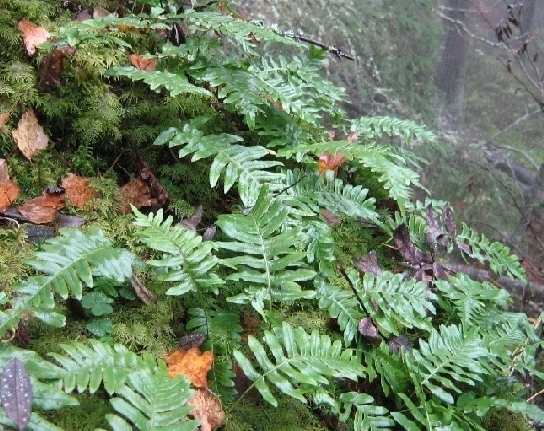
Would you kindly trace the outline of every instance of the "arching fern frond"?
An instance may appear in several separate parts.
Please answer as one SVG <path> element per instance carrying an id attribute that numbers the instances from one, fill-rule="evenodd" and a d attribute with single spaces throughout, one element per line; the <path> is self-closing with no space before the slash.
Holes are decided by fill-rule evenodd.
<path id="1" fill-rule="evenodd" d="M 374 144 L 355 144 L 349 141 L 334 141 L 288 147 L 280 149 L 277 153 L 278 157 L 292 158 L 295 154 L 297 161 L 303 161 L 305 154 L 313 154 L 316 158 L 325 152 L 333 154 L 339 152 L 349 160 L 352 160 L 366 167 L 379 174 L 378 180 L 384 184 L 384 188 L 388 190 L 391 198 L 401 201 L 408 199 L 411 195 L 411 185 L 419 185 L 419 175 L 411 169 L 407 167 L 405 159 L 386 146 L 378 146 Z"/>
<path id="2" fill-rule="evenodd" d="M 219 260 L 210 253 L 214 247 L 212 241 L 203 241 L 202 237 L 192 230 L 188 229 L 181 225 L 172 226 L 173 220 L 171 216 L 163 221 L 163 212 L 160 208 L 157 213 L 146 216 L 133 207 L 135 218 L 135 225 L 144 228 L 135 235 L 150 248 L 166 254 L 162 259 L 149 260 L 145 262 L 152 267 L 164 269 L 167 273 L 157 275 L 159 280 L 177 283 L 168 289 L 167 295 L 182 295 L 190 291 L 197 291 L 204 288 L 212 288 L 224 282 L 212 271 Z"/>
<path id="3" fill-rule="evenodd" d="M 358 271 L 350 270 L 347 275 L 366 313 L 370 317 L 386 332 L 398 335 L 403 328 L 418 328 L 431 332 L 432 326 L 428 313 L 436 313 L 433 303 L 436 299 L 436 295 L 428 290 L 426 283 L 412 280 L 403 280 L 403 274 L 394 274 L 384 271 L 376 276 L 366 273 L 361 280 Z"/>
<path id="4" fill-rule="evenodd" d="M 461 249 L 463 252 L 467 252 L 467 244 L 469 249 L 467 254 L 483 263 L 488 261 L 490 267 L 496 274 L 501 275 L 505 272 L 508 277 L 519 280 L 526 281 L 525 271 L 516 255 L 512 254 L 511 250 L 506 246 L 498 242 L 490 242 L 489 239 L 482 234 L 477 233 L 465 224 L 463 224 L 463 228 L 461 233 L 457 237 L 458 244 L 466 244 Z"/>
<path id="5" fill-rule="evenodd" d="M 380 137 L 384 134 L 391 136 L 401 136 L 407 145 L 413 137 L 433 142 L 436 140 L 436 136 L 424 126 L 418 124 L 410 120 L 393 118 L 388 116 L 371 116 L 363 117 L 351 121 L 351 131 L 356 132 L 365 139 L 372 139 Z"/>
<path id="6" fill-rule="evenodd" d="M 215 135 L 206 135 L 197 128 L 208 120 L 204 117 L 184 126 L 183 130 L 171 128 L 160 134 L 154 144 L 161 145 L 168 143 L 169 147 L 184 146 L 179 151 L 179 156 L 183 157 L 193 153 L 191 161 L 195 161 L 203 158 L 214 157 L 210 167 L 210 186 L 215 187 L 221 175 L 224 174 L 224 190 L 225 194 L 237 181 L 239 194 L 245 206 L 252 206 L 255 202 L 262 184 L 272 184 L 282 181 L 284 174 L 273 172 L 272 168 L 282 165 L 280 161 L 265 160 L 264 158 L 273 154 L 272 151 L 260 146 L 247 147 L 233 144 L 242 140 L 239 136 L 225 134 Z"/>
<path id="7" fill-rule="evenodd" d="M 314 291 L 303 291 L 299 282 L 311 279 L 315 275 L 315 271 L 308 269 L 304 261 L 306 253 L 295 249 L 298 233 L 296 228 L 288 228 L 283 231 L 289 214 L 288 208 L 283 205 L 281 201 L 272 197 L 269 193 L 267 187 L 262 187 L 256 204 L 247 215 L 241 214 L 220 215 L 216 224 L 231 241 L 215 243 L 221 248 L 234 252 L 238 256 L 224 259 L 220 262 L 236 271 L 227 277 L 227 280 L 241 280 L 247 284 L 246 292 L 228 300 L 238 303 L 250 303 L 260 314 L 264 316 L 264 301 L 290 300 L 313 297 Z"/>
<path id="8" fill-rule="evenodd" d="M 339 340 L 332 343 L 328 335 L 321 335 L 315 330 L 309 335 L 301 328 L 295 328 L 284 322 L 281 328 L 275 328 L 273 332 L 265 331 L 263 341 L 264 345 L 252 336 L 248 336 L 248 345 L 254 356 L 260 370 L 258 371 L 247 357 L 237 350 L 232 353 L 246 376 L 254 382 L 252 386 L 258 389 L 264 399 L 276 407 L 278 402 L 270 390 L 269 383 L 271 383 L 284 393 L 305 403 L 307 402 L 304 395 L 326 390 L 326 386 L 330 384 L 329 377 L 339 377 L 354 380 L 364 375 L 364 368 L 356 359 L 352 350 L 343 348 Z M 271 357 L 267 354 L 267 349 L 272 353 Z"/>
<path id="9" fill-rule="evenodd" d="M 342 393 L 339 398 L 343 411 L 339 418 L 341 422 L 347 421 L 349 417 L 354 417 L 354 431 L 365 430 L 371 431 L 380 430 L 390 430 L 394 423 L 393 419 L 388 415 L 389 411 L 384 407 L 375 405 L 373 397 L 367 394 L 354 392 Z M 355 415 L 351 414 L 353 409 L 355 409 Z"/>

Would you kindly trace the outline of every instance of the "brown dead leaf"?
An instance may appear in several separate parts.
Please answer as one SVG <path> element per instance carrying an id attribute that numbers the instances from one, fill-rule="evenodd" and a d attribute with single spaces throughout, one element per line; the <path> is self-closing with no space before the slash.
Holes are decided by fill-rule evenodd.
<path id="1" fill-rule="evenodd" d="M 167 207 L 170 201 L 169 196 L 166 190 L 162 185 L 154 174 L 153 170 L 148 164 L 144 162 L 138 173 L 138 177 L 148 185 L 150 191 L 150 195 L 153 200 L 151 207 L 152 211 Z"/>
<path id="2" fill-rule="evenodd" d="M 129 56 L 133 66 L 140 70 L 149 71 L 153 71 L 156 69 L 157 61 L 156 59 L 150 58 L 146 58 L 142 56 L 134 54 L 132 54 Z"/>
<path id="3" fill-rule="evenodd" d="M 149 186 L 145 182 L 137 178 L 131 180 L 121 188 L 119 190 L 121 196 L 122 204 L 120 210 L 120 214 L 127 214 L 131 212 L 130 204 L 134 205 L 137 209 L 147 206 L 152 206 L 156 201 L 152 199 Z"/>
<path id="4" fill-rule="evenodd" d="M 4 159 L 0 159 L 0 212 L 6 210 L 17 197 L 19 194 L 19 188 L 15 182 L 9 178 L 9 174 L 7 165 L 7 161 Z"/>
<path id="5" fill-rule="evenodd" d="M 336 225 L 341 223 L 341 217 L 333 213 L 329 210 L 325 208 L 321 208 L 320 211 L 325 221 L 328 225 Z"/>
<path id="6" fill-rule="evenodd" d="M 55 221 L 56 212 L 65 207 L 65 194 L 63 190 L 53 192 L 49 190 L 45 190 L 42 196 L 30 200 L 18 207 L 18 210 L 33 223 L 38 224 L 45 224 Z"/>
<path id="7" fill-rule="evenodd" d="M 193 410 L 188 414 L 195 419 L 201 420 L 200 431 L 212 431 L 216 429 L 224 423 L 226 416 L 221 403 L 218 397 L 209 391 L 201 389 L 194 393 L 192 397 L 188 400 L 187 404 L 193 406 Z"/>
<path id="8" fill-rule="evenodd" d="M 41 45 L 44 42 L 49 39 L 50 35 L 48 31 L 44 28 L 37 25 L 25 19 L 18 22 L 18 30 L 22 33 L 24 42 L 28 55 L 30 56 L 34 55 L 37 46 Z"/>
<path id="9" fill-rule="evenodd" d="M 355 131 L 354 131 L 346 137 L 346 140 L 353 143 L 357 142 L 358 138 L 358 133 Z"/>
<path id="10" fill-rule="evenodd" d="M 136 294 L 141 301 L 146 305 L 150 305 L 158 300 L 155 295 L 147 289 L 145 285 L 141 282 L 137 276 L 133 274 L 131 279 L 131 283 L 134 289 Z"/>
<path id="11" fill-rule="evenodd" d="M 76 48 L 72 46 L 66 46 L 56 50 L 52 53 L 44 57 L 40 63 L 38 72 L 39 80 L 39 91 L 45 92 L 61 84 L 61 77 L 62 67 L 65 59 L 75 54 L 76 52 Z"/>
<path id="12" fill-rule="evenodd" d="M 330 152 L 325 152 L 319 157 L 318 164 L 319 172 L 322 173 L 326 172 L 328 170 L 333 170 L 336 176 L 339 168 L 342 164 L 346 162 L 347 160 L 340 152 L 336 152 L 333 156 Z"/>
<path id="13" fill-rule="evenodd" d="M 98 6 L 97 6 L 93 8 L 93 13 L 92 17 L 93 19 L 105 17 L 109 16 L 111 13 L 108 11 Z"/>
<path id="14" fill-rule="evenodd" d="M 30 160 L 39 151 L 47 148 L 48 142 L 48 138 L 38 120 L 32 108 L 28 108 L 30 109 L 23 115 L 19 121 L 17 129 L 12 131 L 12 135 L 23 155 Z"/>
<path id="15" fill-rule="evenodd" d="M 214 354 L 210 351 L 201 352 L 198 347 L 193 347 L 188 350 L 185 350 L 180 348 L 172 352 L 166 357 L 166 361 L 168 368 L 168 373 L 172 378 L 181 374 L 185 375 L 193 384 L 196 388 L 207 388 L 207 373 L 211 370 L 214 359 Z"/>
<path id="16" fill-rule="evenodd" d="M 10 112 L 8 111 L 9 112 L 0 113 L 0 129 L 1 129 L 6 125 L 8 120 L 9 120 Z"/>
<path id="17" fill-rule="evenodd" d="M 99 197 L 99 192 L 91 188 L 89 179 L 81 177 L 70 172 L 67 177 L 62 180 L 62 186 L 65 190 L 70 203 L 72 205 L 77 208 L 82 207 L 91 200 Z"/>

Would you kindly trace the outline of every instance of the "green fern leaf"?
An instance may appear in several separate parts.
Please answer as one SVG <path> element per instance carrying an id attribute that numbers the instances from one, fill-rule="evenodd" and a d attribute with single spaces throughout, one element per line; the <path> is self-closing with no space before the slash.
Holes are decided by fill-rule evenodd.
<path id="1" fill-rule="evenodd" d="M 366 312 L 384 331 L 398 335 L 402 328 L 419 328 L 430 332 L 432 328 L 431 320 L 427 316 L 427 312 L 436 313 L 433 303 L 436 299 L 436 295 L 429 291 L 426 283 L 412 280 L 403 281 L 403 274 L 393 274 L 385 271 L 376 276 L 366 273 L 361 281 L 358 271 L 352 270 L 348 272 L 348 276 Z"/>
<path id="2" fill-rule="evenodd" d="M 350 392 L 340 394 L 339 400 L 344 410 L 341 414 L 339 418 L 341 422 L 346 422 L 351 415 L 353 407 L 355 407 L 354 426 L 354 431 L 370 430 L 368 431 L 392 429 L 390 427 L 394 425 L 394 421 L 387 415 L 390 412 L 384 407 L 374 405 L 374 399 L 370 395 L 362 393 Z"/>
<path id="3" fill-rule="evenodd" d="M 190 383 L 185 377 L 181 376 L 174 378 L 169 377 L 163 365 L 158 370 L 142 369 L 128 375 L 127 384 L 122 386 L 117 392 L 117 396 L 110 400 L 113 407 L 119 415 L 106 415 L 108 422 L 114 430 L 132 429 L 132 425 L 142 431 L 192 431 L 198 429 L 200 422 L 191 420 L 186 416 L 193 410 L 193 406 L 186 405 L 194 391 L 190 389 Z M 121 417 L 125 417 L 130 423 Z"/>
<path id="4" fill-rule="evenodd" d="M 344 341 L 346 346 L 350 345 L 355 338 L 358 332 L 358 327 L 359 323 L 364 316 L 359 303 L 353 292 L 337 287 L 326 282 L 321 278 L 316 281 L 319 308 L 328 310 L 330 318 L 336 318 L 340 328 L 344 333 Z"/>
<path id="5" fill-rule="evenodd" d="M 330 227 L 326 223 L 319 220 L 305 220 L 300 233 L 301 241 L 301 247 L 306 249 L 307 253 L 307 260 L 310 264 L 314 262 L 314 268 L 321 273 L 332 277 L 334 273 L 334 263 L 336 259 L 334 255 L 335 243 Z"/>
<path id="6" fill-rule="evenodd" d="M 218 261 L 211 253 L 214 246 L 211 241 L 205 241 L 194 231 L 179 225 L 171 227 L 174 219 L 170 216 L 164 221 L 162 208 L 158 211 L 156 215 L 150 214 L 146 216 L 133 207 L 135 218 L 135 225 L 144 228 L 136 234 L 144 244 L 155 250 L 165 253 L 165 257 L 159 260 L 149 260 L 145 263 L 151 266 L 168 270 L 167 272 L 158 276 L 160 280 L 177 283 L 165 292 L 169 295 L 182 295 L 190 291 L 197 291 L 203 288 L 211 288 L 224 282 L 212 271 Z"/>
<path id="7" fill-rule="evenodd" d="M 299 282 L 309 280 L 315 276 L 315 271 L 308 269 L 304 261 L 306 253 L 298 251 L 295 247 L 298 231 L 294 228 L 289 228 L 281 232 L 282 227 L 286 224 L 289 213 L 288 209 L 282 205 L 281 201 L 270 196 L 267 187 L 262 187 L 259 197 L 255 205 L 247 215 L 239 214 L 222 215 L 218 218 L 217 225 L 227 237 L 231 238 L 231 242 L 221 242 L 215 243 L 221 248 L 237 253 L 236 257 L 223 259 L 220 263 L 236 270 L 226 278 L 232 280 L 242 280 L 249 284 L 245 294 L 228 299 L 233 302 L 242 303 L 251 301 L 257 311 L 263 314 L 262 304 L 264 300 L 272 301 L 277 300 L 291 300 L 311 297 L 314 293 L 310 291 L 303 291 Z"/>
<path id="8" fill-rule="evenodd" d="M 260 146 L 245 147 L 240 145 L 233 145 L 234 142 L 242 141 L 240 137 L 226 134 L 214 135 L 206 135 L 197 128 L 208 119 L 200 118 L 185 125 L 182 131 L 175 128 L 171 128 L 160 134 L 154 144 L 161 145 L 168 143 L 169 147 L 184 146 L 179 152 L 179 156 L 183 157 L 193 153 L 192 161 L 214 156 L 210 169 L 210 187 L 215 187 L 221 175 L 224 174 L 224 193 L 228 191 L 238 181 L 238 191 L 245 206 L 253 206 L 261 186 L 268 183 L 279 183 L 285 178 L 283 174 L 267 170 L 281 165 L 279 161 L 263 160 L 264 157 L 272 155 L 272 151 Z"/>
<path id="9" fill-rule="evenodd" d="M 366 220 L 377 220 L 377 214 L 375 210 L 375 198 L 367 198 L 368 189 L 358 186 L 347 184 L 333 176 L 333 172 L 329 171 L 326 177 L 316 172 L 310 173 L 296 170 L 286 172 L 288 189 L 279 197 L 288 204 L 303 211 L 305 215 L 318 213 L 323 206 L 334 213 L 340 213 L 355 218 L 359 217 Z"/>
<path id="10" fill-rule="evenodd" d="M 361 364 L 356 361 L 352 351 L 347 349 L 343 349 L 340 341 L 331 342 L 328 335 L 319 335 L 316 329 L 309 335 L 301 328 L 295 328 L 284 322 L 281 328 L 275 328 L 274 333 L 266 331 L 263 340 L 273 357 L 269 357 L 264 345 L 252 336 L 248 336 L 248 345 L 253 354 L 261 372 L 257 371 L 249 360 L 239 351 L 235 350 L 233 354 L 246 376 L 252 380 L 264 399 L 276 407 L 277 401 L 270 391 L 269 382 L 276 386 L 282 392 L 305 403 L 306 399 L 303 394 L 322 391 L 325 386 L 329 384 L 329 377 L 340 377 L 355 380 L 364 374 L 364 369 Z"/>
<path id="11" fill-rule="evenodd" d="M 522 281 L 526 281 L 525 271 L 516 255 L 512 254 L 509 248 L 501 243 L 495 242 L 491 243 L 485 236 L 474 231 L 464 223 L 462 231 L 457 237 L 458 244 L 464 244 L 470 247 L 469 255 L 474 258 L 483 263 L 487 260 L 492 270 L 500 276 L 505 272 L 508 277 Z M 465 246 L 461 250 L 466 253 Z"/>
<path id="12" fill-rule="evenodd" d="M 185 75 L 181 73 L 173 73 L 165 71 L 148 71 L 140 70 L 132 66 L 117 66 L 110 69 L 107 73 L 112 76 L 123 76 L 129 78 L 133 81 L 142 81 L 149 85 L 149 89 L 157 92 L 160 87 L 164 87 L 169 93 L 171 97 L 175 97 L 181 94 L 195 94 L 213 97 L 212 93 L 205 89 L 197 86 L 190 83 Z"/>
<path id="13" fill-rule="evenodd" d="M 388 116 L 374 116 L 370 117 L 362 117 L 352 121 L 351 131 L 356 132 L 365 139 L 372 139 L 380 137 L 384 134 L 391 136 L 402 136 L 404 140 L 405 144 L 409 144 L 413 136 L 414 137 L 432 142 L 436 141 L 435 135 L 426 128 L 410 120 L 393 118 Z"/>
<path id="14" fill-rule="evenodd" d="M 410 368 L 412 375 L 418 375 L 422 386 L 426 387 L 436 396 L 448 404 L 454 404 L 453 392 L 459 394 L 463 392 L 459 384 L 474 385 L 478 382 L 482 382 L 484 376 L 490 373 L 487 363 L 490 353 L 483 341 L 474 331 L 463 332 L 460 326 L 448 326 L 440 325 L 440 332 L 433 328 L 428 342 L 422 339 L 419 340 L 420 350 L 413 349 L 405 354 L 405 363 Z"/>
<path id="15" fill-rule="evenodd" d="M 128 375 L 136 370 L 150 366 L 150 365 L 120 344 L 113 347 L 93 339 L 88 339 L 90 346 L 80 343 L 68 344 L 60 344 L 66 354 L 52 353 L 48 354 L 55 359 L 64 370 L 61 377 L 66 392 L 72 392 L 75 388 L 80 392 L 87 391 L 94 393 L 102 383 L 109 394 L 117 392 L 125 383 Z"/>
<path id="16" fill-rule="evenodd" d="M 31 266 L 49 276 L 48 284 L 42 288 L 49 287 L 55 291 L 64 299 L 71 293 L 74 298 L 81 299 L 83 286 L 93 287 L 93 277 L 103 277 L 122 282 L 132 277 L 132 265 L 135 259 L 133 254 L 124 249 L 113 248 L 110 241 L 101 230 L 92 227 L 87 234 L 75 229 L 61 229 L 61 236 L 47 240 L 43 247 L 43 251 L 36 252 L 36 259 L 25 261 Z"/>

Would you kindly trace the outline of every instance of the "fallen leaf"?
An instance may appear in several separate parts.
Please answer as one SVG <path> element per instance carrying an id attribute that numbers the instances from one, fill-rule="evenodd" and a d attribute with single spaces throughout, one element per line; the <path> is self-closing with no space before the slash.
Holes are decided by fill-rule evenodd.
<path id="1" fill-rule="evenodd" d="M 64 189 L 71 205 L 78 208 L 82 207 L 91 200 L 99 197 L 99 193 L 90 186 L 90 180 L 74 174 L 70 173 L 63 179 L 61 184 Z"/>
<path id="2" fill-rule="evenodd" d="M 42 243 L 46 240 L 55 237 L 55 228 L 47 226 L 42 226 L 30 224 L 25 224 L 23 227 L 23 231 L 28 241 L 33 244 L 37 244 Z"/>
<path id="3" fill-rule="evenodd" d="M 214 224 L 213 226 L 207 227 L 204 233 L 203 234 L 203 240 L 206 241 L 212 240 L 216 234 L 217 228 Z"/>
<path id="4" fill-rule="evenodd" d="M 196 230 L 197 225 L 200 223 L 203 215 L 203 206 L 199 205 L 195 210 L 193 214 L 187 219 L 184 219 L 179 223 L 188 229 L 192 230 Z"/>
<path id="5" fill-rule="evenodd" d="M 166 362 L 168 366 L 168 373 L 172 378 L 181 374 L 185 375 L 193 384 L 196 388 L 207 388 L 207 373 L 211 370 L 214 359 L 214 354 L 210 351 L 201 352 L 198 347 L 193 347 L 188 350 L 180 348 L 169 354 L 166 358 Z"/>
<path id="6" fill-rule="evenodd" d="M 413 350 L 412 349 L 412 347 L 408 338 L 403 335 L 400 335 L 395 337 L 389 341 L 389 348 L 391 353 L 398 354 L 400 350 L 402 347 L 407 351 Z"/>
<path id="7" fill-rule="evenodd" d="M 156 70 L 157 60 L 152 58 L 147 58 L 139 55 L 133 54 L 131 54 L 130 57 L 131 62 L 133 66 L 140 70 L 148 71 L 152 71 Z"/>
<path id="8" fill-rule="evenodd" d="M 9 120 L 10 113 L 9 111 L 7 112 L 0 113 L 0 129 L 4 128 L 4 127 L 7 123 L 8 119 Z"/>
<path id="9" fill-rule="evenodd" d="M 98 6 L 95 6 L 93 9 L 93 16 L 92 14 L 93 19 L 110 16 L 108 15 L 112 14 L 108 11 Z"/>
<path id="10" fill-rule="evenodd" d="M 137 296 L 145 305 L 149 305 L 157 301 L 157 299 L 153 293 L 148 290 L 144 284 L 140 281 L 136 275 L 132 275 L 131 282 Z"/>
<path id="11" fill-rule="evenodd" d="M 319 157 L 318 164 L 319 172 L 322 173 L 326 172 L 328 170 L 333 170 L 336 177 L 338 170 L 339 166 L 340 166 L 348 160 L 339 152 L 336 152 L 333 156 L 330 152 L 325 152 Z"/>
<path id="12" fill-rule="evenodd" d="M 57 213 L 55 221 L 58 228 L 63 228 L 78 227 L 84 224 L 86 220 L 82 217 L 68 215 Z"/>
<path id="13" fill-rule="evenodd" d="M 76 48 L 72 46 L 67 46 L 55 50 L 54 52 L 44 57 L 40 63 L 38 72 L 39 80 L 39 89 L 43 92 L 47 91 L 61 84 L 61 75 L 63 63 L 66 58 L 76 53 Z"/>
<path id="14" fill-rule="evenodd" d="M 40 224 L 50 223 L 56 220 L 56 212 L 60 209 L 64 208 L 65 204 L 65 197 L 64 192 L 53 193 L 49 190 L 45 190 L 42 196 L 33 199 L 26 202 L 22 205 L 18 207 L 18 210 L 33 223 Z"/>
<path id="15" fill-rule="evenodd" d="M 0 159 L 0 212 L 5 211 L 18 196 L 20 191 L 19 188 L 15 182 L 9 178 L 9 174 L 7 165 L 7 161 L 4 159 Z"/>
<path id="16" fill-rule="evenodd" d="M 393 236 L 395 244 L 401 254 L 408 264 L 415 266 L 420 266 L 425 263 L 432 263 L 432 259 L 412 242 L 408 228 L 405 224 L 401 224 L 394 230 Z"/>
<path id="17" fill-rule="evenodd" d="M 188 414 L 195 419 L 201 420 L 200 431 L 212 431 L 224 424 L 226 416 L 219 398 L 211 392 L 206 390 L 200 389 L 194 393 L 192 397 L 188 400 L 187 404 L 193 406 L 193 410 Z"/>
<path id="18" fill-rule="evenodd" d="M 361 258 L 354 261 L 358 269 L 363 272 L 372 274 L 376 276 L 380 274 L 382 270 L 379 266 L 377 260 L 377 255 L 375 249 Z"/>
<path id="19" fill-rule="evenodd" d="M 41 45 L 44 42 L 49 39 L 50 35 L 48 31 L 44 28 L 37 25 L 25 19 L 18 22 L 18 30 L 22 33 L 24 42 L 28 55 L 30 56 L 34 55 L 37 46 Z"/>
<path id="20" fill-rule="evenodd" d="M 358 331 L 362 336 L 373 344 L 377 342 L 379 343 L 380 338 L 377 332 L 377 329 L 373 322 L 371 318 L 366 317 L 361 319 L 358 326 Z"/>
<path id="21" fill-rule="evenodd" d="M 325 221 L 328 225 L 335 225 L 341 223 L 341 217 L 333 213 L 329 210 L 325 208 L 321 208 L 320 211 Z"/>
<path id="22" fill-rule="evenodd" d="M 84 21 L 88 20 L 92 18 L 89 12 L 89 9 L 82 9 L 78 14 L 75 20 L 78 21 Z"/>
<path id="23" fill-rule="evenodd" d="M 144 162 L 142 167 L 138 173 L 139 178 L 147 184 L 149 188 L 151 198 L 154 200 L 151 206 L 151 210 L 154 211 L 158 210 L 159 208 L 163 208 L 167 207 L 170 201 L 169 195 L 166 190 L 159 181 L 154 174 L 153 170 L 148 164 Z"/>
<path id="24" fill-rule="evenodd" d="M 137 208 L 152 206 L 155 201 L 151 197 L 149 186 L 145 182 L 138 178 L 131 180 L 119 189 L 119 192 L 121 196 L 122 204 L 120 210 L 119 210 L 121 214 L 127 214 L 131 212 L 131 204 Z"/>
<path id="25" fill-rule="evenodd" d="M 452 208 L 448 205 L 445 205 L 442 211 L 442 216 L 445 228 L 450 238 L 455 238 L 456 236 L 456 229 L 455 222 L 453 218 L 453 212 Z"/>
<path id="26" fill-rule="evenodd" d="M 2 405 L 7 416 L 15 423 L 18 430 L 22 431 L 26 429 L 30 420 L 32 409 L 33 392 L 29 374 L 25 365 L 19 359 L 15 358 L 6 364 L 1 377 L 0 384 L 0 396 Z"/>
<path id="27" fill-rule="evenodd" d="M 346 140 L 353 143 L 358 141 L 358 133 L 355 131 L 354 131 L 346 137 Z"/>
<path id="28" fill-rule="evenodd" d="M 48 142 L 48 138 L 38 120 L 32 108 L 31 108 L 20 118 L 17 129 L 12 131 L 12 134 L 19 148 L 25 157 L 31 160 L 34 155 L 39 151 L 47 148 Z"/>

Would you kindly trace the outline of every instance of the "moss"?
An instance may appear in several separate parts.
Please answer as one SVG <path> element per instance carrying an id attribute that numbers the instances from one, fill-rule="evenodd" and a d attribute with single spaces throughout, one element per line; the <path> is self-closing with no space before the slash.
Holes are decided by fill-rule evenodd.
<path id="1" fill-rule="evenodd" d="M 505 410 L 492 410 L 482 419 L 482 425 L 486 430 L 501 431 L 533 431 L 534 429 L 527 421 L 521 413 L 515 413 Z"/>
<path id="2" fill-rule="evenodd" d="M 42 416 L 63 429 L 76 431 L 77 430 L 93 430 L 97 428 L 101 428 L 108 429 L 109 427 L 105 418 L 106 414 L 112 413 L 112 408 L 107 398 L 107 394 L 100 391 L 93 394 L 82 393 L 84 394 L 75 394 L 74 397 L 79 401 L 80 405 L 66 408 L 55 411 L 45 412 L 41 412 Z"/>
<path id="3" fill-rule="evenodd" d="M 225 431 L 316 431 L 325 429 L 319 423 L 316 417 L 309 411 L 308 406 L 296 400 L 281 396 L 277 397 L 279 406 L 275 408 L 268 404 L 264 403 L 255 404 L 249 401 L 240 401 L 229 415 L 229 419 L 224 427 Z"/>

